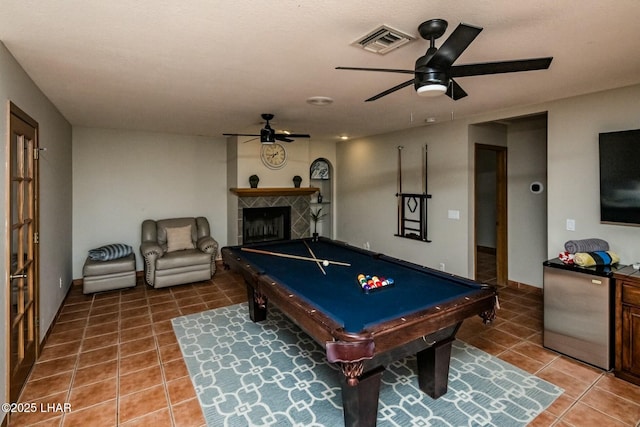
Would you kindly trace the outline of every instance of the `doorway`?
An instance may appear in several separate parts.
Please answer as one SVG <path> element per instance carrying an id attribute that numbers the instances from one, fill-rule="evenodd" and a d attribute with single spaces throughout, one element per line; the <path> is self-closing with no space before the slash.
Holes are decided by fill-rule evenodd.
<path id="1" fill-rule="evenodd" d="M 474 233 L 475 251 L 475 279 L 482 282 L 506 286 L 508 281 L 508 245 L 507 232 L 508 228 L 507 215 L 507 147 L 479 144 L 475 144 L 475 229 Z"/>
<path id="2" fill-rule="evenodd" d="M 10 121 L 9 144 L 10 173 L 9 228 L 9 250 L 10 264 L 8 286 L 9 321 L 10 351 L 10 402 L 16 402 L 24 384 L 37 356 L 39 343 L 38 318 L 39 307 L 38 300 L 39 279 L 38 274 L 38 161 L 38 123 L 11 102 L 10 104 Z"/>

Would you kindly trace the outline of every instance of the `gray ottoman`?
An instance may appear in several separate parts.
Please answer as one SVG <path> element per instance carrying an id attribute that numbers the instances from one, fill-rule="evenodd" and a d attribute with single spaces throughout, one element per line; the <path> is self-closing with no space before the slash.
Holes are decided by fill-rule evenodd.
<path id="1" fill-rule="evenodd" d="M 135 253 L 128 256 L 108 261 L 98 261 L 87 258 L 83 267 L 83 293 L 85 294 L 131 287 L 136 286 L 136 266 Z"/>

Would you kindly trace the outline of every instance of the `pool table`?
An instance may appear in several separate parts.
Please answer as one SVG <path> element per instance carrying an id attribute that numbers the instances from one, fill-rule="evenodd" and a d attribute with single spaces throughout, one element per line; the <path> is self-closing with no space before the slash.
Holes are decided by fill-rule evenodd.
<path id="1" fill-rule="evenodd" d="M 387 364 L 413 354 L 417 354 L 419 387 L 434 399 L 446 393 L 452 342 L 463 320 L 479 314 L 486 321 L 494 320 L 497 292 L 494 286 L 484 284 L 328 239 L 321 238 L 280 241 L 222 248 L 221 252 L 225 266 L 243 274 L 247 287 L 250 317 L 256 323 L 266 318 L 268 301 L 278 307 L 285 315 L 325 348 L 328 361 L 339 365 L 345 426 L 372 426 L 376 424 L 381 376 Z M 393 284 L 364 291 L 358 280 L 359 273 L 393 279 Z"/>

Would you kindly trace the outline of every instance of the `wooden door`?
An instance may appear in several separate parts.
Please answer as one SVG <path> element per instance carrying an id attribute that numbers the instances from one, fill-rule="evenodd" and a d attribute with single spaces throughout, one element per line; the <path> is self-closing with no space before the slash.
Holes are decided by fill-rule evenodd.
<path id="1" fill-rule="evenodd" d="M 9 152 L 10 163 L 9 244 L 10 269 L 9 274 L 9 297 L 10 361 L 10 401 L 15 402 L 18 398 L 21 390 L 36 359 L 38 348 L 38 268 L 37 233 L 38 219 L 37 210 L 38 192 L 38 176 L 37 157 L 38 153 L 37 132 L 38 126 L 36 122 L 13 104 L 10 104 L 10 117 Z"/>
<path id="2" fill-rule="evenodd" d="M 482 227 L 491 227 L 484 231 L 493 234 L 495 249 L 492 256 L 482 258 L 493 260 L 492 270 L 495 277 L 495 284 L 503 286 L 507 285 L 508 279 L 508 237 L 507 232 L 508 228 L 507 205 L 507 147 L 479 144 L 475 144 L 475 169 L 476 173 L 474 195 L 475 207 L 474 244 L 475 266 L 475 279 L 480 280 L 478 271 L 480 254 L 479 255 L 478 237 Z M 492 197 L 490 201 L 494 223 L 490 225 L 477 223 L 481 209 L 486 209 L 486 204 L 480 203 L 483 195 L 478 183 L 478 168 L 480 152 L 485 152 L 495 160 L 490 165 L 491 170 L 485 171 L 493 175 L 492 181 L 495 187 L 490 193 Z"/>

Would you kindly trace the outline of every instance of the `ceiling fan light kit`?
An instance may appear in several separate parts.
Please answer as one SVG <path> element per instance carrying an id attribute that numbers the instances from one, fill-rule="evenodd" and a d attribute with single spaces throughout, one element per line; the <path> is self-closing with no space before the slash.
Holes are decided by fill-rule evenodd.
<path id="1" fill-rule="evenodd" d="M 444 19 L 431 19 L 420 24 L 418 30 L 422 38 L 428 41 L 430 45 L 425 54 L 417 59 L 413 70 L 351 67 L 336 67 L 336 69 L 398 73 L 403 74 L 413 74 L 413 78 L 384 91 L 366 100 L 373 101 L 413 84 L 416 91 L 419 96 L 431 97 L 445 94 L 455 101 L 468 95 L 453 78 L 538 70 L 546 69 L 551 65 L 552 57 L 457 65 L 452 65 L 480 33 L 483 28 L 461 23 L 442 44 L 439 48 L 435 48 L 435 40 L 441 37 L 446 31 L 448 24 Z"/>
<path id="2" fill-rule="evenodd" d="M 446 93 L 447 89 L 447 86 L 440 84 L 427 84 L 417 88 L 417 94 L 422 97 L 432 97 L 439 96 Z"/>
<path id="3" fill-rule="evenodd" d="M 261 129 L 260 136 L 260 142 L 264 144 L 271 144 L 275 143 L 275 133 L 273 129 L 267 124 L 266 128 Z"/>

